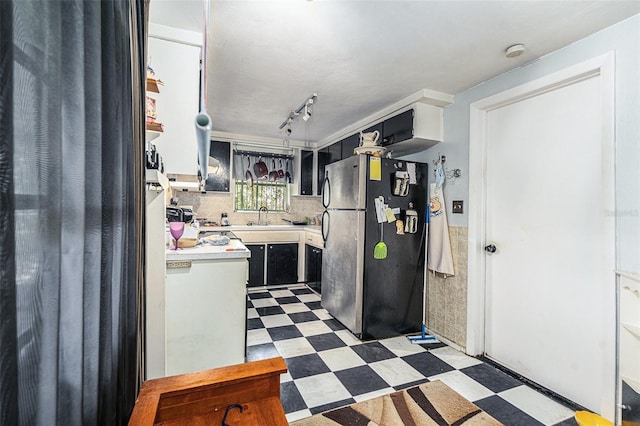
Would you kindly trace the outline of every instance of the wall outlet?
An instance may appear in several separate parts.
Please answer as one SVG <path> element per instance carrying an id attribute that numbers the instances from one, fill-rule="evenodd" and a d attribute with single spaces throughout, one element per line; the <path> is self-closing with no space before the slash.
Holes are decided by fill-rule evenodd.
<path id="1" fill-rule="evenodd" d="M 462 214 L 463 212 L 463 201 L 461 200 L 454 200 L 452 203 L 452 213 L 455 214 Z"/>

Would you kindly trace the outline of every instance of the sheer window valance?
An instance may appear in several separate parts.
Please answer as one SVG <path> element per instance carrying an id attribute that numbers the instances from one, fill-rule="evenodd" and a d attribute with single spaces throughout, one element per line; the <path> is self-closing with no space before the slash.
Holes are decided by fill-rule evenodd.
<path id="1" fill-rule="evenodd" d="M 233 157 L 233 161 L 234 179 L 245 180 L 287 183 L 294 183 L 293 164 L 295 158 L 291 155 L 234 150 Z"/>

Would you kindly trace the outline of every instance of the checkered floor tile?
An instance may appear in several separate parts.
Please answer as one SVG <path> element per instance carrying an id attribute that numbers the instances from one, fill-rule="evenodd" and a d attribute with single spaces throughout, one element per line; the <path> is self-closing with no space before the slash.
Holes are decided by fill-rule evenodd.
<path id="1" fill-rule="evenodd" d="M 247 361 L 283 356 L 289 371 L 281 377 L 281 400 L 289 422 L 331 409 L 372 398 L 432 380 L 440 380 L 506 425 L 577 425 L 573 419 L 574 411 L 554 401 L 494 367 L 440 343 L 417 345 L 411 343 L 403 336 L 375 341 L 361 342 L 320 306 L 320 296 L 304 285 L 275 289 L 251 289 L 248 296 Z"/>

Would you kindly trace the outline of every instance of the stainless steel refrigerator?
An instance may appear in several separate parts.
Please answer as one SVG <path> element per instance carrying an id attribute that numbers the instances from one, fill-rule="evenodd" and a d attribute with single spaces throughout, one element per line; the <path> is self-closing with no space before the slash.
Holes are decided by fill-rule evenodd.
<path id="1" fill-rule="evenodd" d="M 427 200 L 427 164 L 359 155 L 326 166 L 322 194 L 324 208 L 322 229 L 325 245 L 322 258 L 322 306 L 354 334 L 363 340 L 385 338 L 420 331 L 422 320 L 422 305 L 426 242 L 425 211 Z M 379 224 L 374 201 L 381 196 L 400 222 Z M 387 245 L 387 256 L 383 259 L 374 258 L 375 246 L 382 240 Z M 405 222 L 412 220 L 413 229 L 404 229 Z M 400 226 L 405 233 L 398 236 Z M 408 208 L 411 201 L 413 209 Z"/>

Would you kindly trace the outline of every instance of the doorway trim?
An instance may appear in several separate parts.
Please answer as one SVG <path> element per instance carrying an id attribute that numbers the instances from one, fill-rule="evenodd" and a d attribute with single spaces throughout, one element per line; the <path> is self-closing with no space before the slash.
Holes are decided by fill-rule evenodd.
<path id="1" fill-rule="evenodd" d="M 615 102 L 615 81 L 614 68 L 615 60 L 614 51 L 605 54 L 475 102 L 470 105 L 469 178 L 468 269 L 467 302 L 467 327 L 466 352 L 471 355 L 480 355 L 484 353 L 486 287 L 485 278 L 485 257 L 483 251 L 486 232 L 486 174 L 487 128 L 488 112 L 598 75 L 601 80 L 602 114 L 602 159 L 604 164 L 611 164 L 611 169 L 603 171 L 603 181 L 607 187 L 615 189 L 614 178 Z M 604 202 L 611 206 L 615 206 L 615 191 L 611 191 L 610 198 Z M 612 269 L 612 290 L 615 283 L 615 275 Z M 615 215 L 611 215 L 611 219 L 615 228 Z"/>

